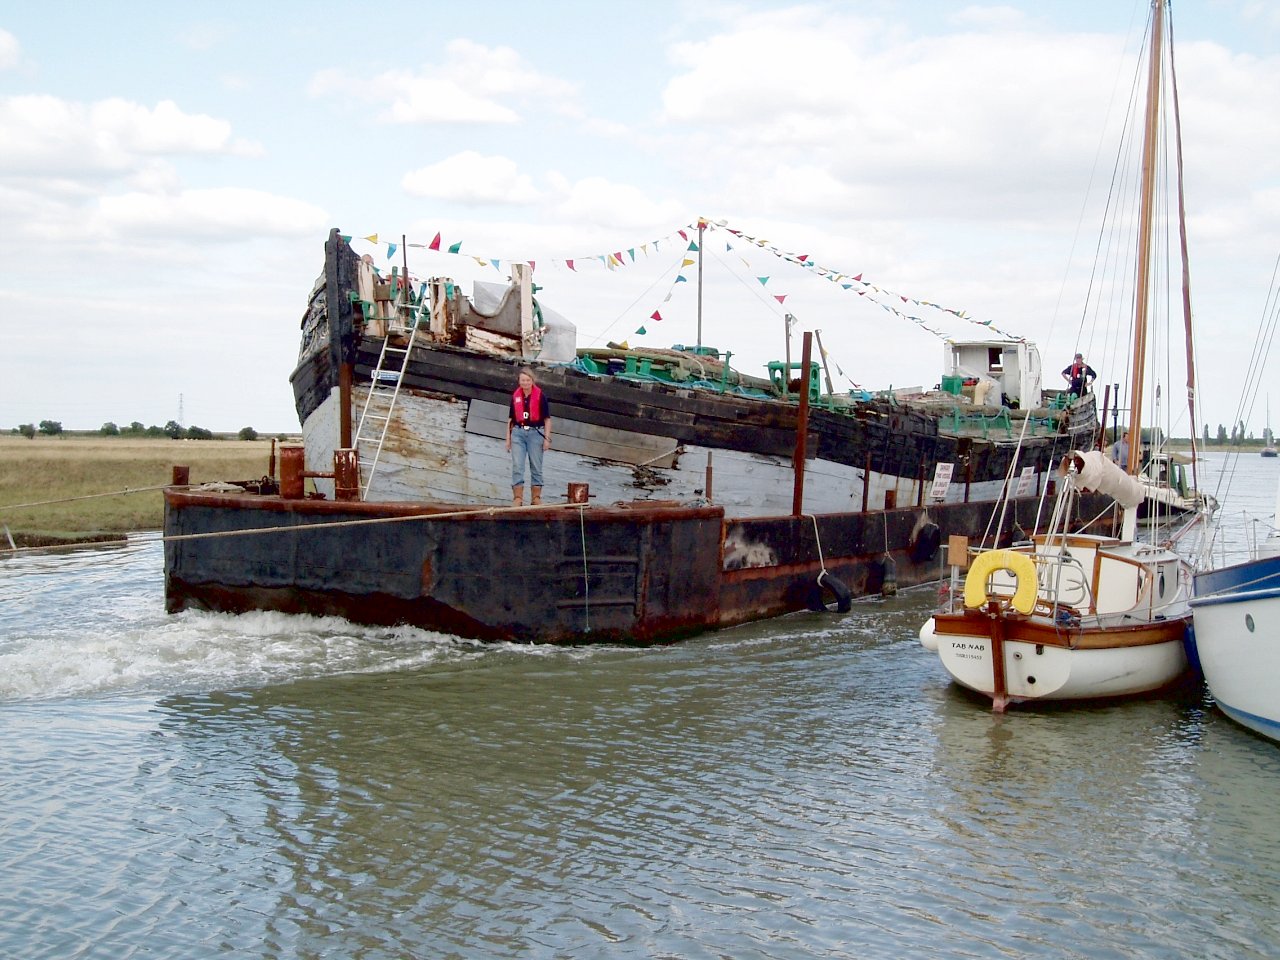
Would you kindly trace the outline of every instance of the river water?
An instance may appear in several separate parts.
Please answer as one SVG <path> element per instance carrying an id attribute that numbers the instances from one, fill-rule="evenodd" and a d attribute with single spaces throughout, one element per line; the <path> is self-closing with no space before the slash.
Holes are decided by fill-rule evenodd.
<path id="1" fill-rule="evenodd" d="M 1280 954 L 1280 748 L 1227 722 L 1199 687 L 1136 702 L 991 713 L 987 704 L 957 691 L 915 637 L 937 594 L 932 587 L 856 604 L 849 615 L 805 613 L 655 649 L 486 646 L 411 629 L 363 629 L 335 619 L 163 612 L 161 542 L 145 534 L 120 547 L 15 556 L 0 562 L 0 950 L 2 958 L 405 957 L 1274 957 Z M 1224 511 L 1231 554 L 1273 508 L 1277 463 L 1243 461 Z M 1208 489 L 1224 460 L 1210 458 Z"/>

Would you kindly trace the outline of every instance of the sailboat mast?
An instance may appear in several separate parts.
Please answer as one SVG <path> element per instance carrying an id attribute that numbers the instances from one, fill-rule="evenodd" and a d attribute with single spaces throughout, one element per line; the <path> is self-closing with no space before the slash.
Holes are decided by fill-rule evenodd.
<path id="1" fill-rule="evenodd" d="M 1130 408 L 1130 442 L 1127 469 L 1130 474 L 1137 475 L 1141 456 L 1142 400 L 1145 383 L 1145 363 L 1150 293 L 1150 268 L 1153 233 L 1157 151 L 1157 137 L 1160 103 L 1163 36 L 1166 0 L 1152 0 L 1153 11 L 1142 163 L 1141 202 L 1139 226 L 1134 333 L 1133 374 Z"/>

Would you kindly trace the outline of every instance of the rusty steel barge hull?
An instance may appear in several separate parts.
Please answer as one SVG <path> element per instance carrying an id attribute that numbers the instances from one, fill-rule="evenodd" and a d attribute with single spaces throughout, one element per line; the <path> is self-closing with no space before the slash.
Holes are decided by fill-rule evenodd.
<path id="1" fill-rule="evenodd" d="M 165 593 L 168 612 L 197 609 L 237 613 L 258 610 L 338 616 L 363 624 L 404 624 L 480 640 L 557 643 L 611 642 L 644 645 L 669 642 L 718 628 L 822 606 L 839 598 L 816 583 L 823 569 L 854 597 L 880 594 L 888 571 L 902 587 L 939 579 L 941 571 L 940 541 L 984 527 L 992 504 L 946 504 L 862 513 L 729 519 L 720 506 L 636 503 L 595 506 L 560 505 L 509 510 L 443 504 L 347 502 L 199 491 L 175 487 L 165 491 Z M 1005 531 L 1032 529 L 1037 501 L 1028 498 L 1011 503 Z"/>

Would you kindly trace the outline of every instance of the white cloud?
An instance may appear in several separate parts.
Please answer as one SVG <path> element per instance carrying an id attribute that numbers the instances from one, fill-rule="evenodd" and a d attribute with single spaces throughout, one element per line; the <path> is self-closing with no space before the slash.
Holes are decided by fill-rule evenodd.
<path id="1" fill-rule="evenodd" d="M 963 9 L 951 18 L 952 22 L 981 29 L 991 30 L 1021 28 L 1027 24 L 1027 17 L 1025 12 L 1009 6 L 971 6 Z"/>
<path id="2" fill-rule="evenodd" d="M 230 122 L 199 114 L 184 113 L 172 100 L 160 101 L 153 109 L 117 97 L 87 104 L 47 95 L 23 95 L 0 99 L 0 170 L 8 174 L 117 173 L 130 169 L 142 158 L 166 155 L 250 153 L 254 148 L 232 139 Z"/>
<path id="3" fill-rule="evenodd" d="M 964 32 L 906 37 L 879 22 L 841 15 L 815 21 L 811 9 L 774 12 L 740 21 L 703 41 L 673 46 L 672 58 L 680 69 L 663 91 L 663 120 L 671 136 L 696 145 L 697 169 L 733 171 L 723 182 L 709 184 L 723 203 L 781 217 L 797 199 L 809 213 L 822 210 L 816 177 L 825 179 L 827 214 L 850 217 L 965 217 L 987 222 L 1073 215 L 1060 201 L 1064 192 L 1083 197 L 1100 142 L 1115 143 L 1104 131 L 1106 106 L 1127 96 L 1132 65 L 1113 36 L 1036 33 L 1021 14 L 1001 7 L 972 7 L 955 18 L 974 28 Z M 1191 43 L 1179 48 L 1179 74 L 1184 92 L 1184 122 L 1202 122 L 1196 140 L 1201 174 L 1223 189 L 1255 179 L 1239 169 L 1244 162 L 1280 168 L 1280 131 L 1269 119 L 1280 92 L 1280 62 L 1232 55 L 1212 43 Z M 1230 154 L 1244 129 L 1258 142 L 1249 155 Z"/>
<path id="4" fill-rule="evenodd" d="M 555 214 L 560 218 L 594 226 L 607 226 L 621 230 L 652 230 L 656 228 L 669 229 L 671 225 L 687 221 L 693 214 L 679 201 L 654 199 L 650 193 L 636 186 L 613 182 L 601 177 L 590 177 L 571 183 L 565 183 L 563 189 L 564 198 L 556 204 Z"/>
<path id="5" fill-rule="evenodd" d="M 17 66 L 20 60 L 20 47 L 16 37 L 7 31 L 0 29 L 0 70 L 13 68 Z"/>
<path id="6" fill-rule="evenodd" d="M 385 122 L 400 124 L 449 123 L 476 124 L 511 124 L 520 119 L 515 105 L 531 101 L 546 102 L 568 113 L 575 110 L 576 91 L 572 83 L 538 72 L 525 64 L 519 53 L 508 47 L 487 47 L 459 38 L 446 45 L 443 63 L 426 65 L 416 71 L 394 70 L 367 78 L 334 69 L 321 70 L 312 79 L 308 91 L 315 96 L 345 95 L 366 103 L 385 104 L 381 119 Z"/>
<path id="7" fill-rule="evenodd" d="M 520 173 L 516 162 L 503 156 L 485 156 L 473 151 L 465 151 L 437 163 L 408 173 L 403 179 L 402 186 L 411 195 L 471 204 L 521 205 L 536 202 L 541 196 L 529 176 Z"/>
<path id="8" fill-rule="evenodd" d="M 91 226 L 108 234 L 120 236 L 169 237 L 236 240 L 265 236 L 316 236 L 328 226 L 328 215 L 324 210 L 309 203 L 256 190 L 228 188 L 186 190 L 175 194 L 132 193 L 102 197 Z"/>

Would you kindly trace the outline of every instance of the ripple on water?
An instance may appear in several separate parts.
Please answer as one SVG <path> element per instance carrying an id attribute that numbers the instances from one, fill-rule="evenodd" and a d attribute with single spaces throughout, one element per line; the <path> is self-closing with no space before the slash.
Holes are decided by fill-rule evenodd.
<path id="1" fill-rule="evenodd" d="M 6 802 L 0 805 L 0 956 L 332 956 L 651 956 L 1266 957 L 1280 945 L 1274 877 L 1280 868 L 1280 751 L 1223 721 L 1196 696 L 994 716 L 986 705 L 955 690 L 914 638 L 933 591 L 856 604 L 848 615 L 800 614 L 659 649 L 486 647 L 420 631 L 361 628 L 327 618 L 164 614 L 157 542 L 112 553 L 109 576 L 64 557 L 0 569 L 0 772 Z M 14 612 L 14 575 L 41 600 L 41 616 Z"/>

